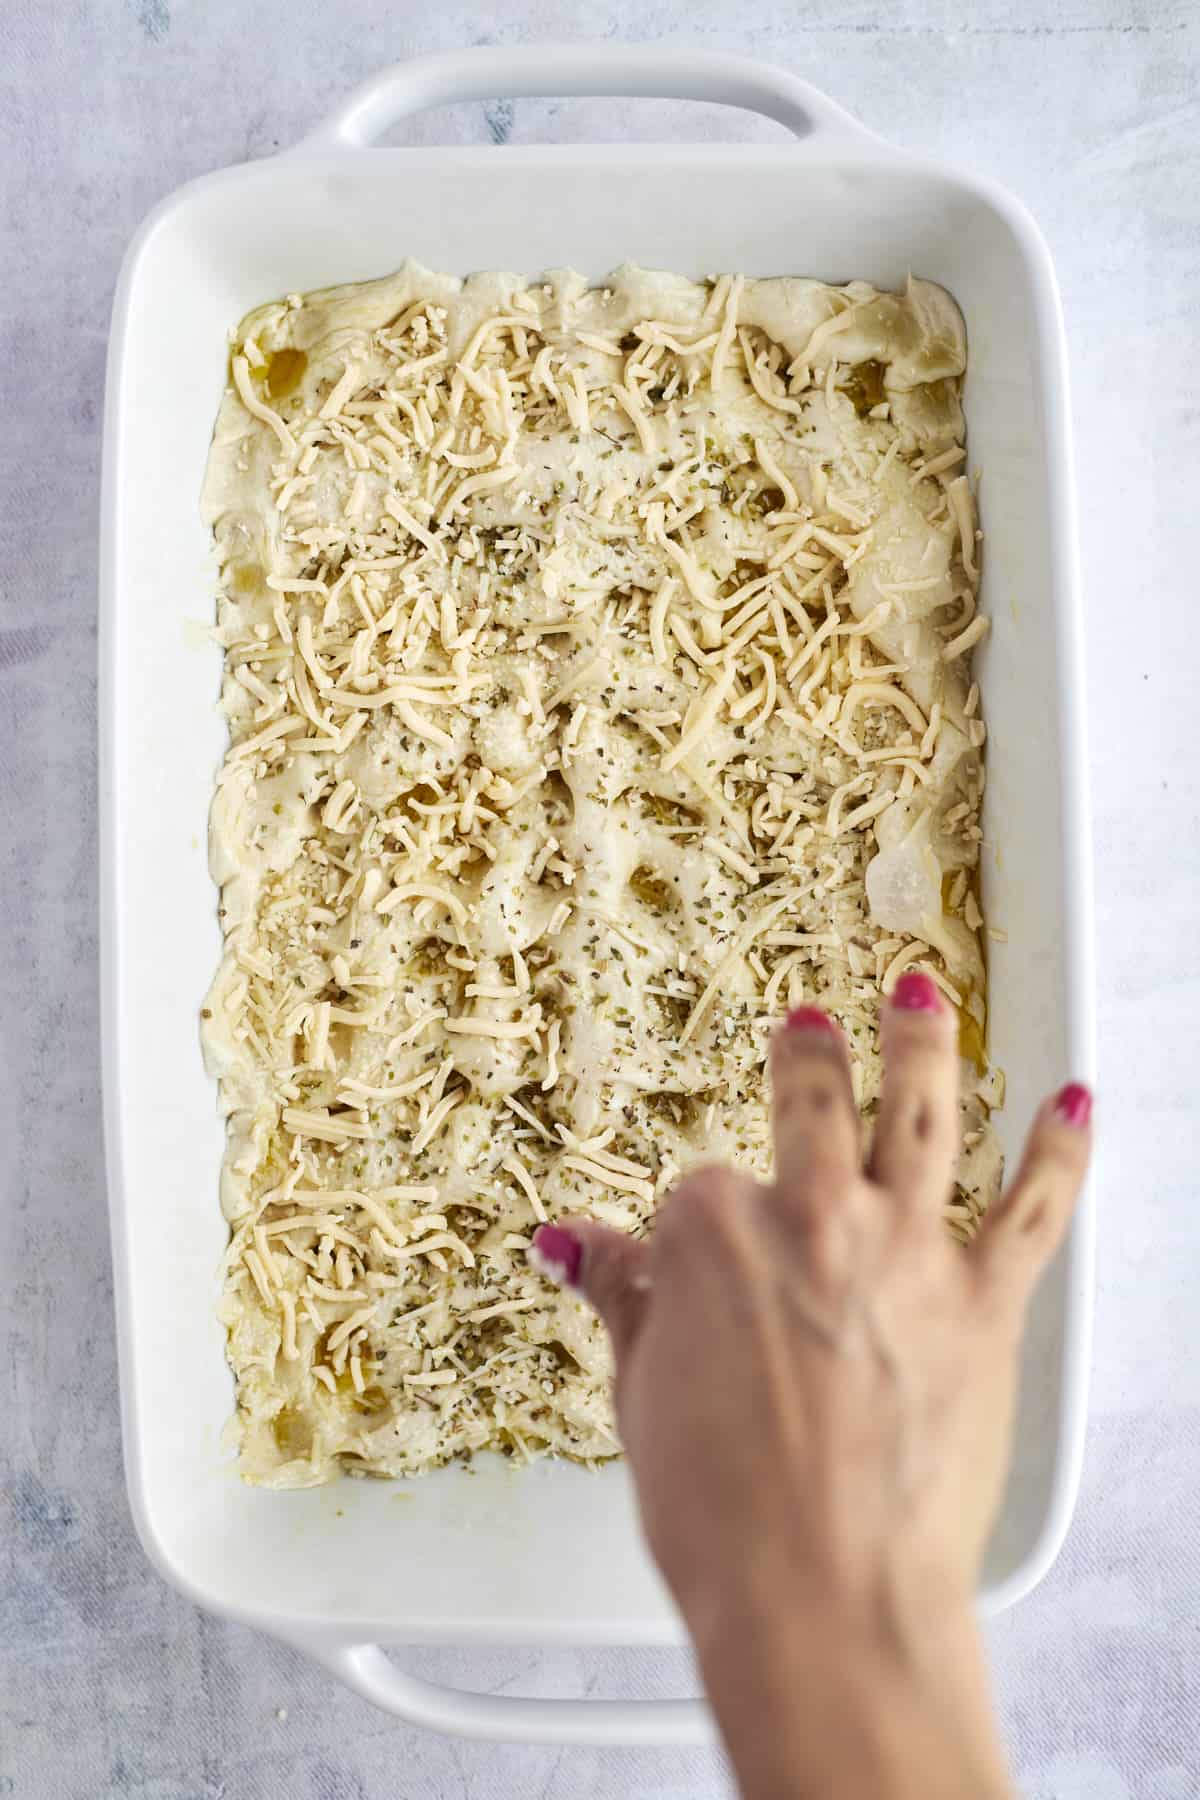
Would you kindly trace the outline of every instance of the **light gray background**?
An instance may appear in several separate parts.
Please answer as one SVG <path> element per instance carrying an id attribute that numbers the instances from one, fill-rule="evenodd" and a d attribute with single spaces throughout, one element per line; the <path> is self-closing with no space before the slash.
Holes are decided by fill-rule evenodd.
<path id="1" fill-rule="evenodd" d="M 104 357 L 113 280 L 127 240 L 148 207 L 192 175 L 289 145 L 353 84 L 394 57 L 467 43 L 595 36 L 662 37 L 772 57 L 808 75 L 886 136 L 1000 178 L 1033 205 L 1058 260 L 1071 344 L 1087 608 L 1099 950 L 1103 1169 L 1093 1416 L 1083 1500 L 1064 1556 L 1039 1592 L 991 1629 L 1000 1702 L 1025 1794 L 1035 1800 L 1180 1800 L 1200 1794 L 1200 1190 L 1190 1143 L 1198 972 L 1196 440 L 1200 403 L 1200 9 L 1181 0 L 805 0 L 516 1 L 490 9 L 461 0 L 94 0 L 6 0 L 0 11 L 3 159 L 0 637 L 0 991 L 4 993 L 0 1133 L 5 1230 L 0 1242 L 0 1795 L 62 1800 L 382 1800 L 391 1796 L 717 1796 L 729 1791 L 716 1755 L 500 1749 L 429 1738 L 401 1730 L 273 1643 L 201 1617 L 150 1573 L 129 1524 L 121 1473 L 97 1071 L 95 532 Z M 517 103 L 429 116 L 410 129 L 426 141 L 647 136 L 775 137 L 775 127 L 716 109 L 622 103 Z M 561 1694 L 682 1693 L 691 1679 L 682 1655 L 414 1652 L 413 1665 L 465 1685 Z"/>

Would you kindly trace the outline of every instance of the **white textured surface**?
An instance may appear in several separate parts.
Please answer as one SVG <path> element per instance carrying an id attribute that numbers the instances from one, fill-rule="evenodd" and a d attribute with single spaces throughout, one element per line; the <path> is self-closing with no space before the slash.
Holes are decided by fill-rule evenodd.
<path id="1" fill-rule="evenodd" d="M 405 1733 L 271 1643 L 195 1615 L 146 1566 L 127 1520 L 120 1466 L 96 1058 L 94 539 L 102 374 L 111 289 L 124 244 L 149 206 L 191 175 L 289 144 L 352 84 L 394 56 L 467 43 L 595 35 L 596 8 L 531 0 L 502 8 L 370 0 L 342 9 L 318 0 L 9 2 L 0 18 L 0 81 L 8 133 L 3 168 L 3 558 L 0 568 L 3 1052 L 0 1122 L 7 1235 L 0 1271 L 0 1790 L 26 1799 L 383 1800 L 385 1796 L 716 1796 L 729 1792 L 716 1758 L 700 1753 L 565 1752 L 469 1746 Z M 1062 1559 L 1039 1593 L 991 1629 L 1005 1725 L 1029 1800 L 1189 1800 L 1200 1795 L 1200 1360 L 1194 1355 L 1200 1200 L 1190 1141 L 1192 1023 L 1200 988 L 1193 927 L 1200 879 L 1193 685 L 1195 427 L 1200 411 L 1200 10 L 1179 0 L 982 0 L 981 5 L 823 0 L 746 0 L 735 10 L 711 0 L 613 0 L 614 32 L 740 49 L 791 64 L 885 135 L 998 176 L 1034 206 L 1059 264 L 1072 351 L 1087 606 L 1101 989 L 1100 1279 L 1090 1451 L 1080 1512 Z M 591 101 L 473 107 L 415 122 L 410 138 L 770 137 L 777 128 L 714 109 Z M 463 1685 L 565 1694 L 682 1693 L 692 1680 L 684 1657 L 665 1653 L 414 1652 L 412 1666 Z"/>

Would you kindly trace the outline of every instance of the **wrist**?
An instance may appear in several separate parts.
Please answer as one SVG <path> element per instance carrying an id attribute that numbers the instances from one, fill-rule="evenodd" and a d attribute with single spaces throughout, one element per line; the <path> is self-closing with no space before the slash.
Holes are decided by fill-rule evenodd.
<path id="1" fill-rule="evenodd" d="M 971 1602 L 966 1596 L 929 1605 L 910 1623 L 902 1623 L 891 1604 L 860 1605 L 829 1596 L 803 1607 L 790 1603 L 786 1588 L 777 1588 L 769 1602 L 717 1606 L 695 1621 L 693 1634 L 706 1687 L 746 1800 L 827 1800 L 831 1794 L 861 1793 L 885 1800 L 1007 1800 L 1011 1792 L 992 1716 L 983 1656 Z"/>

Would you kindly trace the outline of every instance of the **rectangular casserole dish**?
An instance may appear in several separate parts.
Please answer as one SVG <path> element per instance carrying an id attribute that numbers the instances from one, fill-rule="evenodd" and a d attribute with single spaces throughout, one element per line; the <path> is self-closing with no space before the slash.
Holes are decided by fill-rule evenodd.
<path id="1" fill-rule="evenodd" d="M 409 255 L 449 272 L 572 266 L 597 279 L 625 260 L 696 276 L 727 269 L 901 286 L 910 269 L 949 288 L 967 318 L 969 468 L 984 470 L 985 604 L 994 628 L 978 663 L 991 732 L 983 883 L 989 919 L 1009 935 L 991 954 L 992 1057 L 1009 1075 L 1001 1130 L 1013 1151 L 1040 1095 L 1067 1077 L 1092 1074 L 1090 891 L 1082 730 L 1082 670 L 1064 345 L 1054 273 L 1036 226 L 1004 191 L 888 147 L 798 78 L 755 63 L 694 52 L 609 45 L 465 52 L 398 65 L 361 90 L 296 152 L 202 178 L 156 208 L 130 246 L 115 299 L 106 407 L 101 566 L 102 941 L 105 1107 L 127 1478 L 137 1529 L 156 1568 L 200 1605 L 298 1644 L 374 1701 L 411 1721 L 486 1737 L 610 1743 L 689 1741 L 710 1730 L 702 1702 L 559 1702 L 441 1691 L 399 1672 L 378 1646 L 390 1642 L 668 1643 L 682 1630 L 639 1539 L 628 1471 L 544 1464 L 521 1472 L 486 1459 L 405 1485 L 358 1482 L 283 1494 L 243 1486 L 221 1445 L 233 1398 L 214 1306 L 226 1233 L 216 1194 L 224 1131 L 198 1049 L 197 1010 L 218 957 L 219 933 L 206 860 L 206 817 L 226 731 L 216 706 L 221 656 L 200 631 L 214 616 L 214 567 L 197 503 L 233 322 L 266 298 L 384 274 Z M 1091 1211 L 1086 1199 L 1030 1319 L 1013 1472 L 987 1561 L 982 1604 L 994 1612 L 1028 1591 L 1053 1561 L 1074 1503 L 1084 1424 L 1091 1275 Z M 776 145 L 595 146 L 436 150 L 369 147 L 399 117 L 456 99 L 567 93 L 666 95 L 753 107 L 792 129 L 797 140 Z"/>

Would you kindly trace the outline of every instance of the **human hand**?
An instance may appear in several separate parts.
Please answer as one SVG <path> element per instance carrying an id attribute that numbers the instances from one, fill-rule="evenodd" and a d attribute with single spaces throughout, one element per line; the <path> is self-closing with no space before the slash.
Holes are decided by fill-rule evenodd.
<path id="1" fill-rule="evenodd" d="M 812 1008 L 794 1013 L 773 1044 L 775 1183 L 766 1186 L 723 1168 L 688 1175 L 664 1203 L 651 1238 L 639 1242 L 585 1220 L 541 1229 L 534 1240 L 538 1259 L 597 1306 L 614 1340 L 617 1420 L 631 1462 L 648 1543 L 693 1635 L 717 1711 L 737 1761 L 738 1707 L 722 1697 L 777 1677 L 747 1650 L 755 1642 L 812 1690 L 816 1661 L 842 1697 L 853 1670 L 873 1669 L 885 1687 L 935 1677 L 944 1691 L 962 1685 L 963 1715 L 978 1715 L 980 1686 L 970 1596 L 1007 1469 L 1022 1327 L 1029 1295 L 1061 1237 L 1085 1173 L 1090 1145 L 1090 1094 L 1073 1084 L 1041 1108 L 1013 1183 L 968 1250 L 953 1243 L 940 1218 L 951 1187 L 959 1140 L 955 1017 L 926 975 L 904 975 L 883 1017 L 884 1085 L 874 1138 L 865 1167 L 845 1045 L 834 1024 Z M 1004 1791 L 993 1787 L 946 1787 L 946 1793 Z"/>

